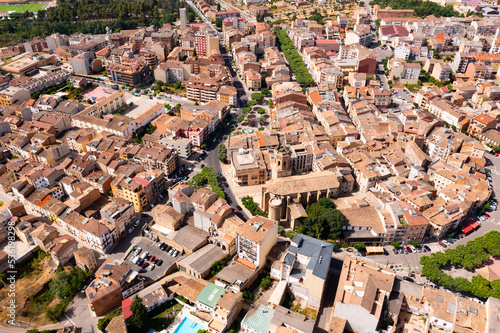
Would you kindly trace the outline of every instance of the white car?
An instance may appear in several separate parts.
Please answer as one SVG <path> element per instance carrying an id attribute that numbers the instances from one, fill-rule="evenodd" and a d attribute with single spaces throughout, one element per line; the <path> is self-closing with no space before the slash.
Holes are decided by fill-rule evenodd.
<path id="1" fill-rule="evenodd" d="M 129 230 L 128 228 L 128 232 L 129 234 L 133 232 L 134 230 L 134 229 L 132 226 Z"/>
<path id="2" fill-rule="evenodd" d="M 134 227 L 136 227 L 140 224 L 140 220 L 138 220 L 134 223 Z"/>
<path id="3" fill-rule="evenodd" d="M 149 271 L 151 271 L 155 268 L 155 264 L 151 264 L 148 268 Z"/>

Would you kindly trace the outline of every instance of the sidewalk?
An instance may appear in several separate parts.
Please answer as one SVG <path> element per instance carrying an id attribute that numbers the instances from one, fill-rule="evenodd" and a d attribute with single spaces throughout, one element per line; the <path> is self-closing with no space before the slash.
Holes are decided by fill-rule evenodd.
<path id="1" fill-rule="evenodd" d="M 221 163 L 221 169 L 223 174 L 227 181 L 227 183 L 231 190 L 237 198 L 237 204 L 241 206 L 241 207 L 249 217 L 253 215 L 242 205 L 241 198 L 247 196 L 251 196 L 256 204 L 258 204 L 260 208 L 261 206 L 262 185 L 244 186 L 239 187 L 235 185 L 232 179 L 230 168 L 231 170 L 230 164 L 225 164 Z"/>

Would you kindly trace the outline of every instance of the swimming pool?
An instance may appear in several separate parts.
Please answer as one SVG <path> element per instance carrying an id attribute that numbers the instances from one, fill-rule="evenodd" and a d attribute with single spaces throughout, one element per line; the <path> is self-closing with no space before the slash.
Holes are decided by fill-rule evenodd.
<path id="1" fill-rule="evenodd" d="M 197 333 L 199 329 L 203 329 L 205 328 L 201 325 L 194 322 L 190 319 L 186 317 L 182 321 L 176 329 L 175 329 L 174 333 Z"/>

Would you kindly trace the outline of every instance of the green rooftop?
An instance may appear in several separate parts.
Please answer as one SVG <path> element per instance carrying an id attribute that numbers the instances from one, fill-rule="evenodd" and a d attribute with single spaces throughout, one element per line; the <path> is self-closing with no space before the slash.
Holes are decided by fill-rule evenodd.
<path id="1" fill-rule="evenodd" d="M 242 326 L 247 326 L 258 332 L 265 333 L 269 332 L 270 323 L 274 315 L 274 309 L 271 308 L 264 305 L 260 305 L 257 310 L 252 313 L 249 311 L 245 317 L 242 322 Z"/>
<path id="2" fill-rule="evenodd" d="M 196 300 L 214 309 L 216 305 L 222 294 L 223 295 L 225 291 L 225 289 L 224 288 L 217 286 L 213 283 L 209 283 L 200 293 L 197 297 Z"/>

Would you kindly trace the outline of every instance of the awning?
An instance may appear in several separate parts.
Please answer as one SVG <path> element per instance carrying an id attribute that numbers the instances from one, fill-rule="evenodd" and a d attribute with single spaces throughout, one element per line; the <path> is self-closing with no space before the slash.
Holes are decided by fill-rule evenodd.
<path id="1" fill-rule="evenodd" d="M 469 226 L 473 227 L 471 228 L 474 229 L 475 229 L 480 226 L 479 222 L 475 221 L 477 222 L 475 222 Z"/>
<path id="2" fill-rule="evenodd" d="M 462 230 L 463 233 L 466 234 L 472 231 L 473 229 L 471 225 L 470 225 L 466 227 Z"/>

